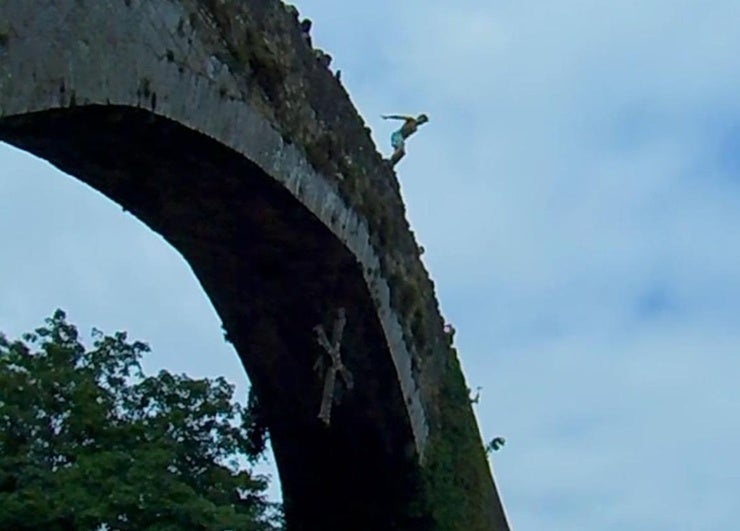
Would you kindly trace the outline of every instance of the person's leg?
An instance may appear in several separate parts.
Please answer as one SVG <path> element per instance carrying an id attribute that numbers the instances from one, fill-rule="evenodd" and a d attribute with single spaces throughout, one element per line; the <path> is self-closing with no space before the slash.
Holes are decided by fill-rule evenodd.
<path id="1" fill-rule="evenodd" d="M 401 147 L 395 150 L 390 159 L 391 165 L 394 166 L 403 158 L 405 154 L 405 150 L 403 146 L 401 146 Z"/>
<path id="2" fill-rule="evenodd" d="M 394 151 L 390 159 L 391 165 L 395 165 L 405 154 L 405 145 L 404 139 L 400 131 L 395 131 L 391 136 L 391 144 L 394 149 Z"/>

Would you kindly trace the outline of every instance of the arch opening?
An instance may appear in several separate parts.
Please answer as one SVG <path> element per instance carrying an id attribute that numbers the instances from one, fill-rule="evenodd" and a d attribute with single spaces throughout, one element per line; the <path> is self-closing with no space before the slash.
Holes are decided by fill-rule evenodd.
<path id="1" fill-rule="evenodd" d="M 419 486 L 411 431 L 398 386 L 387 384 L 397 377 L 357 260 L 320 221 L 283 188 L 247 159 L 208 137 L 145 110 L 122 106 L 86 106 L 6 117 L 0 120 L 0 139 L 43 158 L 114 200 L 167 240 L 183 255 L 211 300 L 264 406 L 283 489 L 287 515 L 293 529 L 422 529 L 425 524 L 412 515 Z M 330 430 L 317 418 L 324 377 L 314 371 L 314 363 L 324 354 L 312 331 L 318 323 L 330 328 L 333 316 L 339 307 L 346 308 L 349 320 L 341 354 L 355 376 L 355 386 L 333 410 Z"/>

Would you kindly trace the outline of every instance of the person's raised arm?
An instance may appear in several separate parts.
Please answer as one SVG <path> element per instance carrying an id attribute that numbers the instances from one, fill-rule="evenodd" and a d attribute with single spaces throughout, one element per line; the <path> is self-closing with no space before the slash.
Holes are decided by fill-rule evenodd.
<path id="1" fill-rule="evenodd" d="M 409 120 L 413 120 L 413 117 L 398 115 L 382 115 L 380 116 L 384 119 L 390 119 L 405 120 L 403 121 Z"/>

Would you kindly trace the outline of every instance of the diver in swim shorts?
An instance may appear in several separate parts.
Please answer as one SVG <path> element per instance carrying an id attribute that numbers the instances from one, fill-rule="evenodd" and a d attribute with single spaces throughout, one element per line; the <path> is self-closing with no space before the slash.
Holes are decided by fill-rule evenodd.
<path id="1" fill-rule="evenodd" d="M 421 114 L 415 118 L 410 116 L 392 115 L 383 115 L 382 119 L 393 119 L 404 120 L 404 124 L 396 131 L 391 134 L 391 145 L 394 151 L 389 160 L 393 167 L 405 156 L 405 140 L 417 131 L 419 126 L 429 121 L 426 114 Z"/>

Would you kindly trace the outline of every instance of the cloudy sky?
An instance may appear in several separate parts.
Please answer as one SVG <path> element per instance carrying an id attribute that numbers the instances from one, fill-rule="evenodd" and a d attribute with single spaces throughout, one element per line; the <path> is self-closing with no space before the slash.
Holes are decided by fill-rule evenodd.
<path id="1" fill-rule="evenodd" d="M 397 166 L 410 221 L 421 243 L 446 319 L 457 327 L 457 341 L 470 386 L 484 387 L 477 411 L 483 437 L 505 436 L 508 444 L 493 456 L 494 473 L 515 530 L 731 530 L 740 517 L 735 500 L 740 489 L 740 246 L 740 4 L 735 0 L 512 1 L 508 0 L 376 0 L 372 2 L 302 0 L 297 7 L 314 21 L 314 44 L 330 52 L 353 99 L 385 153 L 393 124 L 380 120 L 380 113 L 428 113 L 431 119 L 408 144 L 408 156 Z M 184 261 L 156 235 L 102 196 L 27 154 L 0 143 L 0 329 L 12 336 L 32 327 L 59 305 L 83 328 L 125 329 L 154 347 L 146 366 L 199 375 L 227 375 L 243 393 L 247 382 L 232 350 L 223 342 L 219 320 Z"/>

